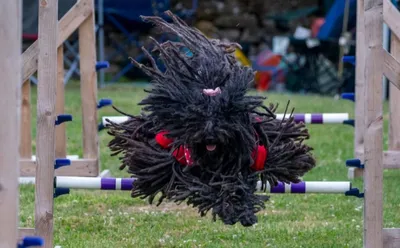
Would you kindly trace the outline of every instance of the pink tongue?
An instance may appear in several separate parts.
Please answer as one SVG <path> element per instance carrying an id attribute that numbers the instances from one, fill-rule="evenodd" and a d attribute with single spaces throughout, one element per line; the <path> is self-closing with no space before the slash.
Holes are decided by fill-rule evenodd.
<path id="1" fill-rule="evenodd" d="M 206 145 L 206 149 L 209 151 L 214 151 L 216 149 L 216 145 Z"/>

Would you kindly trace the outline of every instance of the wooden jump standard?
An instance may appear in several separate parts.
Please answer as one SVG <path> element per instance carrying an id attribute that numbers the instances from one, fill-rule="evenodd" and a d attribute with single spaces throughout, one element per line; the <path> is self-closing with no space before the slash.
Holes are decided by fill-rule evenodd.
<path id="1" fill-rule="evenodd" d="M 400 169 L 400 43 L 400 13 L 390 0 L 358 0 L 357 5 L 356 78 L 355 102 L 356 106 L 355 131 L 355 156 L 359 161 L 359 168 L 351 168 L 348 176 L 352 178 L 360 176 L 364 176 L 364 240 L 363 247 L 371 248 L 400 247 L 400 228 L 384 228 L 383 223 L 383 169 Z M 382 79 L 383 75 L 391 82 L 390 88 L 389 139 L 389 151 L 383 151 L 383 118 Z M 383 26 L 385 22 L 392 33 L 390 52 L 383 49 Z"/>
<path id="2" fill-rule="evenodd" d="M 384 76 L 391 82 L 390 86 L 389 115 L 388 150 L 383 152 L 383 169 L 400 169 L 400 92 L 399 87 L 400 83 L 399 79 L 400 71 L 400 67 L 398 62 L 400 58 L 399 28 L 400 17 L 399 13 L 395 6 L 388 0 L 380 0 L 379 11 L 375 10 L 369 10 L 368 14 L 361 8 L 357 8 L 357 28 L 356 65 L 355 104 L 355 122 L 354 151 L 355 157 L 365 162 L 364 150 L 366 143 L 365 137 L 366 133 L 366 128 L 369 122 L 366 113 L 368 109 L 367 101 L 371 99 L 372 92 L 366 91 L 368 80 L 372 73 L 377 74 L 376 78 Z M 366 59 L 368 46 L 371 42 L 379 42 L 379 46 L 382 45 L 379 49 L 378 57 L 373 60 L 379 60 L 382 64 L 376 68 L 368 63 L 372 63 Z M 391 31 L 391 38 L 390 53 L 386 52 L 383 48 L 383 22 L 387 24 Z M 348 174 L 349 179 L 363 176 L 363 169 L 354 167 L 349 169 Z M 374 30 L 374 36 L 377 31 L 382 37 L 378 38 L 374 38 L 374 41 L 369 40 L 372 37 L 365 37 L 372 27 L 380 30 Z M 375 1 L 367 0 L 357 2 L 357 6 L 374 6 Z M 382 88 L 372 89 L 377 95 L 376 91 L 382 92 Z M 378 13 L 381 12 L 377 18 L 373 13 Z M 367 32 L 365 32 L 365 26 L 369 26 Z M 370 26 L 371 21 L 375 26 Z M 376 23 L 379 18 L 380 24 Z M 382 96 L 380 101 L 383 101 Z"/>
<path id="3" fill-rule="evenodd" d="M 57 64 L 57 72 L 56 77 L 52 83 L 57 82 L 57 99 L 55 99 L 55 111 L 56 115 L 64 114 L 64 85 L 63 42 L 77 29 L 79 29 L 79 40 L 81 83 L 81 95 L 83 134 L 83 159 L 71 159 L 71 166 L 66 166 L 56 170 L 55 174 L 61 176 L 99 176 L 100 168 L 97 123 L 97 89 L 96 56 L 94 9 L 92 0 L 79 0 L 63 17 L 56 25 L 53 31 L 56 35 L 57 58 L 50 63 Z M 21 113 L 22 117 L 21 132 L 21 142 L 20 146 L 21 160 L 20 164 L 21 170 L 20 177 L 30 177 L 34 176 L 38 163 L 32 157 L 32 139 L 31 116 L 30 77 L 38 68 L 39 54 L 41 49 L 49 49 L 40 47 L 40 36 L 22 55 L 23 67 L 22 94 L 22 104 Z M 55 148 L 55 154 L 56 158 L 64 158 L 67 156 L 66 151 L 66 137 L 65 124 L 62 124 L 56 128 L 55 135 L 56 139 Z M 48 10 L 53 1 L 43 1 L 47 3 L 40 7 L 41 11 Z"/>

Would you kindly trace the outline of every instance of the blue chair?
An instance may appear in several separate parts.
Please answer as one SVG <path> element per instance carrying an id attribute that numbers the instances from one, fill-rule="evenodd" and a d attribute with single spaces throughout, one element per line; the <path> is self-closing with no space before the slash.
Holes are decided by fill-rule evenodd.
<path id="1" fill-rule="evenodd" d="M 118 81 L 130 71 L 133 67 L 128 58 L 133 55 L 127 53 L 128 47 L 135 47 L 139 48 L 144 45 L 138 39 L 140 32 L 147 31 L 152 27 L 149 24 L 142 22 L 140 16 L 159 16 L 169 20 L 164 14 L 164 11 L 171 9 L 170 0 L 136 0 L 132 1 L 122 0 L 97 0 L 96 4 L 99 17 L 98 21 L 98 25 L 101 30 L 106 24 L 124 37 L 124 42 L 118 41 L 109 36 L 104 36 L 104 29 L 99 33 L 99 60 L 106 60 L 113 64 L 118 55 L 124 57 L 124 63 L 115 75 L 107 82 L 105 82 L 104 72 L 100 72 L 100 85 L 103 86 L 108 83 L 113 83 Z M 191 9 L 184 9 L 178 12 L 173 13 L 185 20 L 193 17 L 197 7 L 197 0 L 193 0 Z M 104 46 L 105 38 L 114 51 L 105 55 Z M 134 58 L 140 62 L 146 58 L 142 52 Z M 162 41 L 165 37 L 161 36 L 159 41 Z"/>

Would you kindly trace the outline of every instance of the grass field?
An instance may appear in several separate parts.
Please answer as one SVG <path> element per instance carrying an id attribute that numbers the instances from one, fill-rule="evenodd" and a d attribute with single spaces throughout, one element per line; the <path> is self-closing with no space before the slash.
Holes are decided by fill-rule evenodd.
<path id="1" fill-rule="evenodd" d="M 165 203 L 158 207 L 150 206 L 143 200 L 130 198 L 129 192 L 104 192 L 79 190 L 55 199 L 54 219 L 55 223 L 55 244 L 60 245 L 64 248 L 149 247 L 272 247 L 287 248 L 302 247 L 306 248 L 323 247 L 362 247 L 363 219 L 363 199 L 341 195 L 273 195 L 270 201 L 266 203 L 266 209 L 258 214 L 259 223 L 253 227 L 245 228 L 239 225 L 225 226 L 219 221 L 213 222 L 210 216 L 200 218 L 196 210 L 184 205 L 177 206 L 171 203 Z M 314 153 L 318 162 L 317 167 L 305 176 L 304 180 L 347 180 L 347 171 L 344 162 L 353 156 L 353 127 L 342 125 L 309 125 L 311 139 L 307 142 L 315 149 Z M 291 99 L 291 106 L 296 107 L 296 112 L 348 112 L 354 115 L 354 104 L 348 101 L 314 96 L 280 95 L 270 94 L 267 102 L 280 103 L 280 113 L 287 101 Z M 72 85 L 67 87 L 66 93 L 67 113 L 74 114 L 74 121 L 67 124 L 68 154 L 82 154 L 82 139 L 79 88 Z M 400 171 L 385 171 L 384 178 L 384 213 L 385 227 L 400 226 L 400 216 L 398 212 L 400 205 L 400 187 L 396 187 L 400 177 Z M 144 95 L 143 90 L 131 87 L 99 89 L 99 98 L 112 98 L 116 106 L 129 113 L 138 113 L 139 109 L 136 104 Z M 34 225 L 34 186 L 23 186 L 21 190 L 21 214 L 20 225 L 30 227 Z M 124 171 L 119 171 L 118 159 L 110 156 L 106 145 L 111 138 L 103 131 L 100 135 L 100 144 L 102 169 L 110 169 L 114 176 L 126 177 L 130 176 Z M 110 107 L 99 111 L 99 116 L 116 114 Z M 354 180 L 354 186 L 362 187 L 362 180 Z M 32 112 L 36 113 L 36 106 L 32 106 Z M 34 118 L 31 126 L 37 125 Z M 33 93 L 33 103 L 37 99 Z"/>

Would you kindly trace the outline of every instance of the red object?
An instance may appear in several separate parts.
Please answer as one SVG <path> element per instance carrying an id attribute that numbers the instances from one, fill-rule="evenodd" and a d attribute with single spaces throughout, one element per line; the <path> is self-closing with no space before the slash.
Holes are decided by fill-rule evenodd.
<path id="1" fill-rule="evenodd" d="M 316 38 L 318 34 L 320 29 L 324 24 L 325 23 L 325 19 L 323 18 L 317 18 L 312 22 L 311 29 L 311 33 L 312 37 Z"/>
<path id="2" fill-rule="evenodd" d="M 183 165 L 187 165 L 190 166 L 194 163 L 193 162 L 190 155 L 190 150 L 187 148 L 183 146 L 179 146 L 176 150 L 173 151 L 173 155 L 178 161 L 180 163 Z M 165 135 L 169 132 L 165 131 L 160 131 L 162 132 L 157 133 L 155 137 L 156 141 L 162 148 L 166 149 L 170 148 L 171 144 L 173 143 L 173 139 L 169 138 L 168 139 Z"/>
<path id="3" fill-rule="evenodd" d="M 257 90 L 262 91 L 267 91 L 270 87 L 271 83 L 274 78 L 278 80 L 283 82 L 284 78 L 280 78 L 279 76 L 281 76 L 282 72 L 278 70 L 272 71 L 274 70 L 268 70 L 264 71 L 257 71 L 256 76 L 256 86 Z M 263 51 L 258 57 L 256 62 L 259 66 L 263 66 L 272 68 L 276 68 L 280 65 L 282 56 L 278 54 L 275 54 L 271 51 L 267 49 L 267 50 Z"/>
<path id="4" fill-rule="evenodd" d="M 164 136 L 169 132 L 165 131 L 160 131 L 162 132 L 157 133 L 156 138 L 155 136 L 156 141 L 161 147 L 165 149 L 169 148 L 170 144 L 171 145 L 173 141 L 174 140 L 166 137 Z"/>
<path id="5" fill-rule="evenodd" d="M 36 40 L 38 39 L 38 35 L 36 34 L 22 34 L 22 38 L 28 40 Z"/>
<path id="6" fill-rule="evenodd" d="M 258 145 L 257 149 L 253 151 L 252 156 L 254 160 L 254 164 L 250 167 L 257 171 L 263 170 L 265 165 L 265 163 L 268 153 L 265 147 L 263 146 Z"/>
<path id="7" fill-rule="evenodd" d="M 267 149 L 263 146 L 258 145 L 256 150 L 254 150 L 252 154 L 252 158 L 254 159 L 254 164 L 250 167 L 252 168 L 258 171 L 258 170 L 262 170 L 264 169 L 264 165 L 268 154 Z M 183 165 L 191 166 L 193 165 L 193 161 L 191 157 L 191 153 L 189 149 L 184 146 L 180 146 L 175 150 L 172 153 L 179 163 Z M 160 131 L 162 132 L 157 133 L 155 137 L 156 141 L 162 148 L 167 149 L 168 149 L 173 141 L 174 140 L 166 137 L 164 136 L 169 132 L 165 131 Z M 260 120 L 257 121 L 261 121 L 261 118 Z"/>
<path id="8" fill-rule="evenodd" d="M 173 151 L 173 156 L 177 159 L 180 164 L 185 165 L 186 165 L 186 163 L 185 150 L 183 146 L 179 146 L 176 150 Z"/>
<path id="9" fill-rule="evenodd" d="M 270 72 L 257 72 L 258 76 L 257 79 L 257 90 L 262 91 L 267 91 L 269 89 L 272 77 Z"/>
<path id="10" fill-rule="evenodd" d="M 184 149 L 186 161 L 186 163 L 188 166 L 192 166 L 193 165 L 193 161 L 191 157 L 191 153 L 189 149 L 185 147 Z"/>

